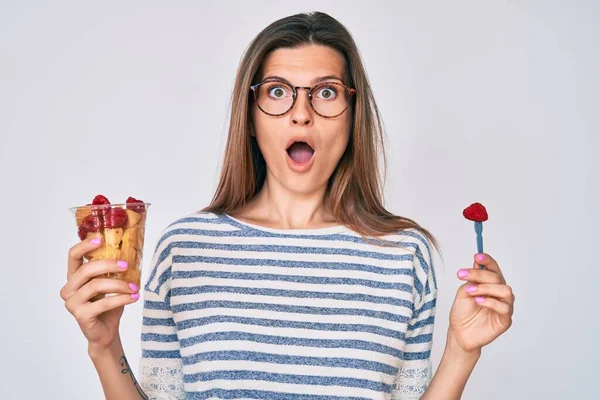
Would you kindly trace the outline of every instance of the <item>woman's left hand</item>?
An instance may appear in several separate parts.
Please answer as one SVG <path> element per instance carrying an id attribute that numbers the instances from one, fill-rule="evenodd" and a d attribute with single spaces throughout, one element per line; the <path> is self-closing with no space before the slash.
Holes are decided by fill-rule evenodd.
<path id="1" fill-rule="evenodd" d="M 459 270 L 457 274 L 458 278 L 467 282 L 458 289 L 450 314 L 450 321 L 449 332 L 464 351 L 469 352 L 480 351 L 482 347 L 490 343 L 510 328 L 512 321 L 515 297 L 511 287 L 507 285 L 499 266 L 495 260 L 487 254 L 483 254 L 484 258 L 480 260 L 474 255 L 474 265 L 472 269 Z M 479 269 L 479 265 L 483 265 L 486 269 Z"/>

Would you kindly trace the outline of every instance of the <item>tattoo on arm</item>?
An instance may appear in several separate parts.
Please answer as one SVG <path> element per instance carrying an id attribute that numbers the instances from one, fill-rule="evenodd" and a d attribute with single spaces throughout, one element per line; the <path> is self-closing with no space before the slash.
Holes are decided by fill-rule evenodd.
<path id="1" fill-rule="evenodd" d="M 132 371 L 131 370 L 127 360 L 125 356 L 122 356 L 120 360 L 120 364 L 123 368 L 121 372 L 123 374 L 129 374 L 133 382 L 134 386 L 143 400 L 149 400 L 148 396 L 145 394 L 139 385 Z"/>

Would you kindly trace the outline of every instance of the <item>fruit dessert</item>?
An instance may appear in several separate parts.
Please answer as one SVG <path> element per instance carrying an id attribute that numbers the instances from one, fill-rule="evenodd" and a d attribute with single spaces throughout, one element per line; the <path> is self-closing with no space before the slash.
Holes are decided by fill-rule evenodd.
<path id="1" fill-rule="evenodd" d="M 147 211 L 149 204 L 129 196 L 124 204 L 112 204 L 104 195 L 97 195 L 89 205 L 73 208 L 75 215 L 79 238 L 83 240 L 100 237 L 103 243 L 97 248 L 85 254 L 85 258 L 89 261 L 105 259 L 123 260 L 128 263 L 128 268 L 121 273 L 108 273 L 106 277 L 121 279 L 134 284 L 140 288 L 142 255 L 144 241 L 145 223 Z M 105 297 L 101 295 L 91 300 Z"/>

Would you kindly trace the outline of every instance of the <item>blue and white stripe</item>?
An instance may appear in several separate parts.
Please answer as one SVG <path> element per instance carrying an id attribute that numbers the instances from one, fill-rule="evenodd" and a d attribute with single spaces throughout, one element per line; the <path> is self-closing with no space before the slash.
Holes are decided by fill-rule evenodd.
<path id="1" fill-rule="evenodd" d="M 430 359 L 437 289 L 430 244 L 420 232 L 411 229 L 385 238 L 402 245 L 398 247 L 381 247 L 368 242 L 344 226 L 306 230 L 279 230 L 254 226 L 225 215 L 197 213 L 180 219 L 166 228 L 156 247 L 144 293 L 142 339 L 141 382 L 148 395 L 156 399 L 402 399 L 423 393 L 431 377 Z"/>

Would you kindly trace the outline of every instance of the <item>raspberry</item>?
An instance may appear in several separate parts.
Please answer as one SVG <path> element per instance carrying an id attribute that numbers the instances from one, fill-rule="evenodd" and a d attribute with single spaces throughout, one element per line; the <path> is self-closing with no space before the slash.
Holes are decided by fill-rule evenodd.
<path id="1" fill-rule="evenodd" d="M 145 205 L 143 200 L 138 200 L 132 197 L 128 197 L 126 201 L 126 208 L 141 214 L 145 209 Z"/>
<path id="2" fill-rule="evenodd" d="M 111 209 L 106 212 L 105 219 L 105 228 L 121 228 L 126 226 L 128 218 L 126 213 L 124 209 L 114 208 L 116 209 Z"/>
<path id="3" fill-rule="evenodd" d="M 79 237 L 82 241 L 86 239 L 88 231 L 83 224 L 78 228 L 78 235 Z"/>
<path id="4" fill-rule="evenodd" d="M 110 204 L 110 201 L 104 196 L 100 194 L 94 197 L 92 204 L 95 205 L 101 205 Z"/>
<path id="5" fill-rule="evenodd" d="M 92 214 L 87 216 L 82 220 L 82 226 L 87 230 L 92 232 L 97 231 L 102 227 L 102 220 L 96 215 Z"/>
<path id="6" fill-rule="evenodd" d="M 110 205 L 110 201 L 104 196 L 100 194 L 96 196 L 95 197 L 90 205 L 89 203 L 88 206 L 101 205 Z M 99 208 L 91 207 L 92 209 L 92 214 L 95 216 L 102 222 L 105 220 L 105 217 L 108 210 L 105 208 Z"/>
<path id="7" fill-rule="evenodd" d="M 470 205 L 470 206 L 463 210 L 463 215 L 466 219 L 477 222 L 482 222 L 488 220 L 488 215 L 485 207 L 480 203 L 477 202 Z"/>
<path id="8" fill-rule="evenodd" d="M 94 214 L 92 214 L 85 217 L 82 221 L 82 223 L 78 230 L 78 234 L 82 241 L 84 240 L 88 232 L 98 232 L 102 227 L 102 218 Z"/>

